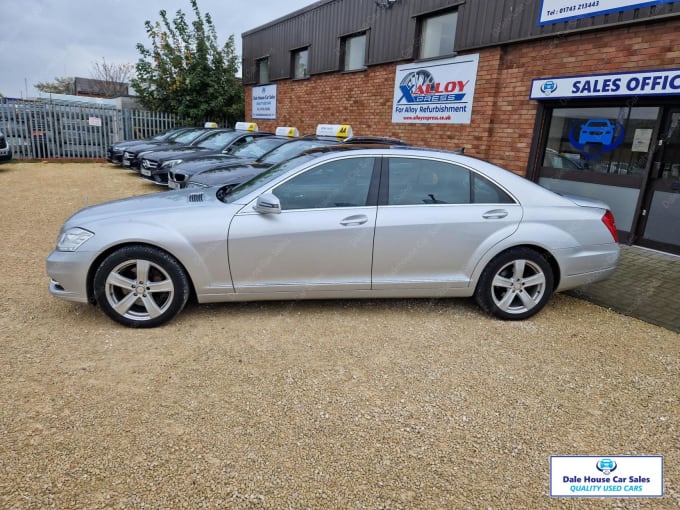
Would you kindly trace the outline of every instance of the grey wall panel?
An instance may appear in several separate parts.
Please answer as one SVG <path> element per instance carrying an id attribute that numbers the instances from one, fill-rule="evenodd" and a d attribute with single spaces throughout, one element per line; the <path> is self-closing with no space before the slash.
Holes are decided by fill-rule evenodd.
<path id="1" fill-rule="evenodd" d="M 459 50 L 469 50 L 486 46 L 516 42 L 523 40 L 597 28 L 626 23 L 643 22 L 656 17 L 680 15 L 680 1 L 618 12 L 548 25 L 539 26 L 538 22 L 541 0 L 467 0 L 464 7 L 460 7 L 460 12 L 456 44 Z"/>
<path id="2" fill-rule="evenodd" d="M 246 85 L 256 81 L 256 60 L 267 55 L 270 59 L 270 79 L 274 80 L 290 78 L 291 64 L 291 51 L 309 45 L 309 74 L 340 71 L 340 42 L 342 37 L 369 29 L 368 54 L 368 65 L 413 60 L 418 17 L 442 9 L 458 9 L 458 24 L 456 34 L 456 47 L 458 51 L 468 51 L 484 47 L 626 23 L 633 23 L 664 16 L 680 15 L 680 1 L 549 25 L 539 26 L 538 22 L 541 0 L 399 0 L 390 8 L 382 8 L 373 0 L 322 0 L 289 15 L 242 34 L 243 42 L 243 80 Z"/>

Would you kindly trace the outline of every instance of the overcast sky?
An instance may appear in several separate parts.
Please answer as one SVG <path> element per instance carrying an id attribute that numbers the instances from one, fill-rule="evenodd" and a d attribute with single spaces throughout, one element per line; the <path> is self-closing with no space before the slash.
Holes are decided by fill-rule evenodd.
<path id="1" fill-rule="evenodd" d="M 93 64 L 104 59 L 111 64 L 136 63 L 139 57 L 136 44 L 141 43 L 149 47 L 150 41 L 145 32 L 144 21 L 160 21 L 159 11 L 165 8 L 171 20 L 180 8 L 191 22 L 194 18 L 189 0 L 25 0 L 14 4 L 11 9 L 8 2 L 0 0 L 2 7 L 2 26 L 0 30 L 0 93 L 7 97 L 31 98 L 40 95 L 33 85 L 39 82 L 53 82 L 56 77 L 92 77 Z M 197 0 L 200 11 L 211 15 L 219 37 L 219 43 L 224 44 L 231 33 L 235 36 L 237 52 L 241 56 L 241 33 L 271 21 L 315 2 L 315 0 Z"/>

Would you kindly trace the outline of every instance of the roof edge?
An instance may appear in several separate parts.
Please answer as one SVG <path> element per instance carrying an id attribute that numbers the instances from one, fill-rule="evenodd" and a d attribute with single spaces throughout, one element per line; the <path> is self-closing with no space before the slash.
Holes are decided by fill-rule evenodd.
<path id="1" fill-rule="evenodd" d="M 309 12 L 325 5 L 337 1 L 335 0 L 320 0 L 306 7 L 304 7 L 295 11 L 259 26 L 241 33 L 242 38 L 277 24 L 283 21 L 300 15 Z"/>

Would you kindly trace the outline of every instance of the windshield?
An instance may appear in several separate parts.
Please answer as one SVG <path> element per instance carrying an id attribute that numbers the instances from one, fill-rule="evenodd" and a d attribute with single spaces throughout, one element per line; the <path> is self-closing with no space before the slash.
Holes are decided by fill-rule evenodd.
<path id="1" fill-rule="evenodd" d="M 315 158 L 315 154 L 304 154 L 299 156 L 274 166 L 273 166 L 266 171 L 235 187 L 222 196 L 218 193 L 218 198 L 225 202 L 234 202 L 280 176 L 286 172 L 302 164 Z"/>
<path id="2" fill-rule="evenodd" d="M 230 147 L 228 151 L 228 155 L 236 156 L 242 158 L 256 159 L 285 142 L 285 141 L 278 138 L 257 138 L 245 144 L 236 147 L 234 146 Z"/>
<path id="3" fill-rule="evenodd" d="M 199 130 L 196 131 L 189 131 L 180 133 L 179 135 L 173 138 L 173 141 L 180 143 L 188 143 L 194 140 L 198 136 L 204 133 Z"/>
<path id="4" fill-rule="evenodd" d="M 211 149 L 220 149 L 231 142 L 236 138 L 242 134 L 235 132 L 231 132 L 224 132 L 214 133 L 199 142 L 195 145 L 202 148 Z"/>
<path id="5" fill-rule="evenodd" d="M 339 142 L 325 140 L 310 139 L 308 140 L 297 140 L 286 143 L 264 155 L 264 156 L 257 161 L 272 165 L 280 163 L 293 157 L 305 150 L 316 147 L 323 146 L 334 145 Z"/>

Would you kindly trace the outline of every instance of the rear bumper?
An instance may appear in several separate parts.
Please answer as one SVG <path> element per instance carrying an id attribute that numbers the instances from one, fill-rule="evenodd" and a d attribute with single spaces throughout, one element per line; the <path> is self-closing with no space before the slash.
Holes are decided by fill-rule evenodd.
<path id="1" fill-rule="evenodd" d="M 576 250 L 568 250 L 570 253 L 560 253 L 561 276 L 559 286 L 554 290 L 559 291 L 569 290 L 573 288 L 609 278 L 615 272 L 620 256 L 620 247 L 616 242 L 611 244 L 583 247 Z"/>

